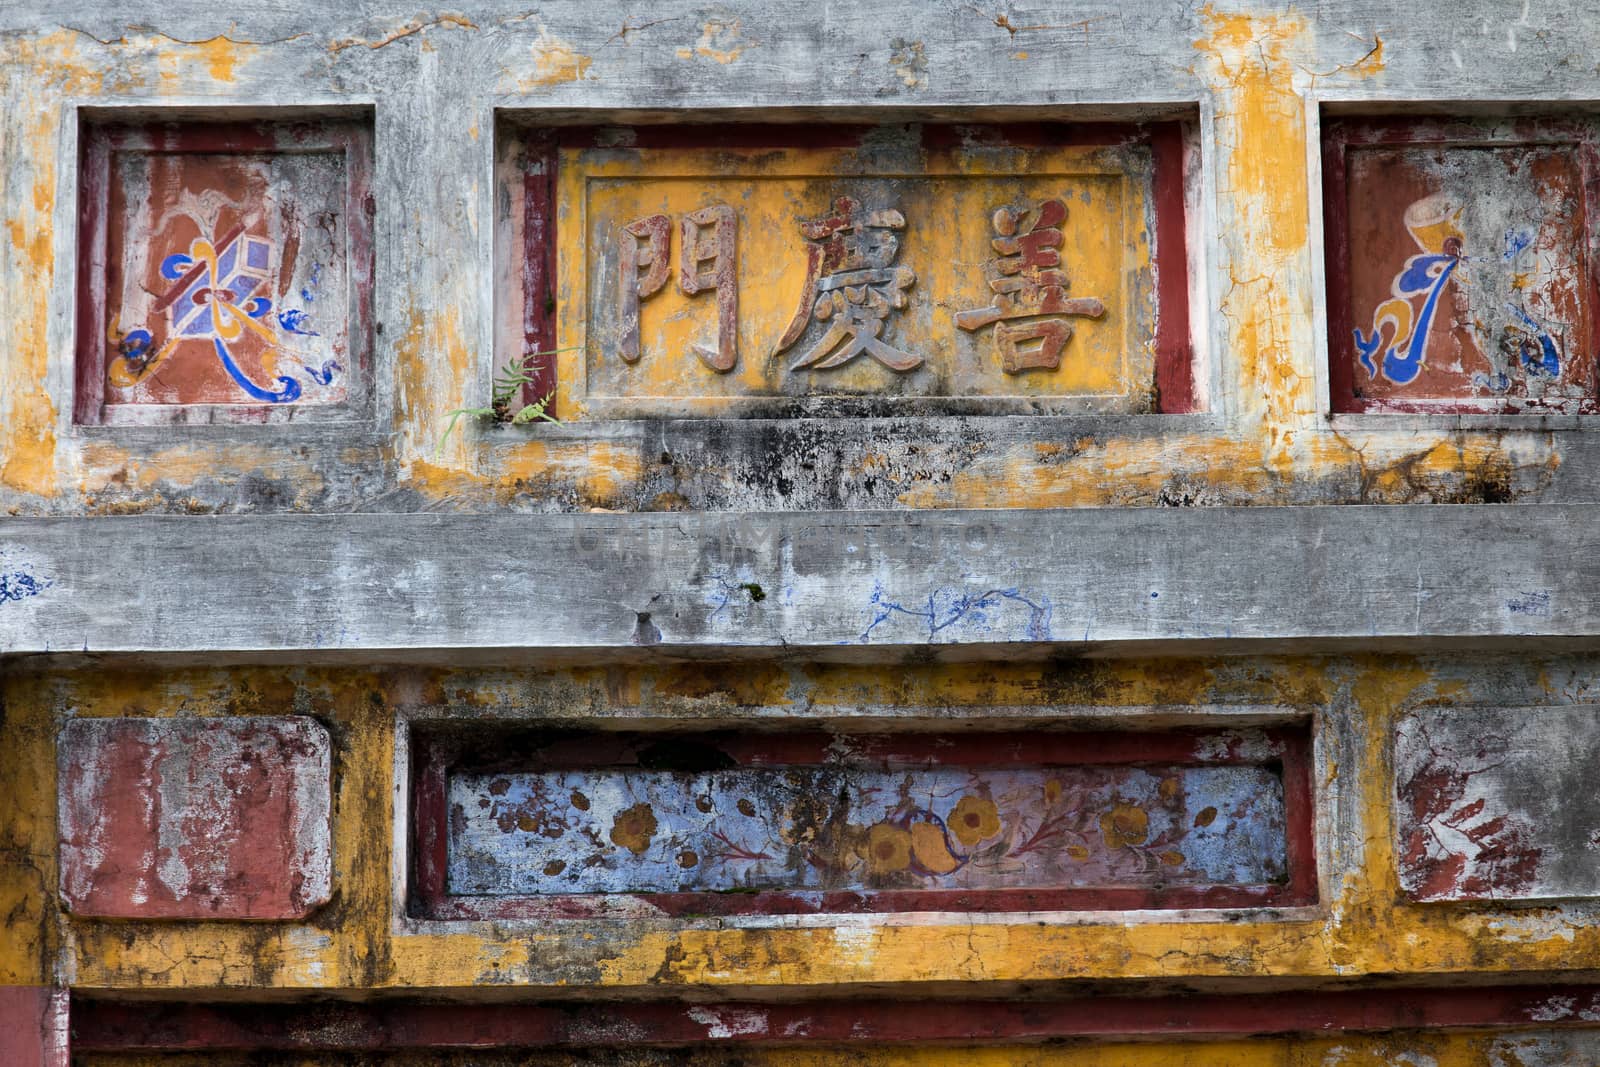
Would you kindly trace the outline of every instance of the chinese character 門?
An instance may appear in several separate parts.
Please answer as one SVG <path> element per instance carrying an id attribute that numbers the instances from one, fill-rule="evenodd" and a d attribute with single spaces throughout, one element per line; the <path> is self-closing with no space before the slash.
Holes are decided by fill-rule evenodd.
<path id="1" fill-rule="evenodd" d="M 682 216 L 680 224 L 678 287 L 688 297 L 706 290 L 716 290 L 718 311 L 717 345 L 714 351 L 696 343 L 695 352 L 708 367 L 721 373 L 731 370 L 737 361 L 738 267 L 736 244 L 737 220 L 734 210 L 724 203 L 715 203 Z M 623 225 L 619 238 L 619 323 L 618 354 L 627 364 L 640 360 L 640 304 L 663 288 L 670 269 L 671 218 L 659 213 Z"/>

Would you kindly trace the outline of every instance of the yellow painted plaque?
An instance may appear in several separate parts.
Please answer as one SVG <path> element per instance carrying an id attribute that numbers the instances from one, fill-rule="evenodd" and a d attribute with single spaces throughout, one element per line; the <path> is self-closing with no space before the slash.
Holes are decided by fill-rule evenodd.
<path id="1" fill-rule="evenodd" d="M 1141 412 L 1152 410 L 1159 319 L 1155 262 L 1154 152 L 1136 135 L 1116 144 L 1021 146 L 974 140 L 930 147 L 915 132 L 901 131 L 847 147 L 572 147 L 558 151 L 556 305 L 559 407 L 566 417 L 895 412 L 962 402 L 961 411 Z"/>

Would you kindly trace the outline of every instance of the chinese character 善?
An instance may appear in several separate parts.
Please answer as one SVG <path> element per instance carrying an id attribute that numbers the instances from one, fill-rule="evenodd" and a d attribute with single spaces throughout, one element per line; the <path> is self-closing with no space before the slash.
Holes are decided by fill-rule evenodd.
<path id="1" fill-rule="evenodd" d="M 994 295 L 991 306 L 959 312 L 955 321 L 962 330 L 973 331 L 994 324 L 993 341 L 1005 373 L 1015 375 L 1031 369 L 1058 369 L 1063 349 L 1074 331 L 1068 317 L 1102 318 L 1106 309 L 1100 299 L 1067 297 L 1068 277 L 1060 268 L 1061 225 L 1068 211 L 1062 199 L 1047 199 L 1030 209 L 999 208 L 992 217 L 992 226 L 996 236 L 990 243 L 998 254 L 984 268 Z M 1034 319 L 1038 321 L 1012 324 L 1015 319 Z"/>

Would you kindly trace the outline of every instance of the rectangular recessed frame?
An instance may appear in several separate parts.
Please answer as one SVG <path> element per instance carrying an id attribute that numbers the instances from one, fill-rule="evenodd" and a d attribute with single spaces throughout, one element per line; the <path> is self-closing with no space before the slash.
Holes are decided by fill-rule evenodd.
<path id="1" fill-rule="evenodd" d="M 1001 1062 L 1014 1041 L 1015 1063 L 1083 1063 L 1069 1047 L 1062 1058 L 1041 1058 L 1040 1045 L 1123 1038 L 1140 1043 L 1096 1051 L 1093 1062 L 1260 1065 L 1318 1062 L 1437 1062 L 1430 1056 L 1396 1060 L 1397 1048 L 1435 1054 L 1454 1043 L 1446 1063 L 1483 1062 L 1487 1029 L 1509 1030 L 1489 1047 L 1493 1063 L 1529 1063 L 1515 1051 L 1537 1049 L 1536 1063 L 1592 1063 L 1600 1053 L 1600 1031 L 1594 1028 L 1600 993 L 1593 985 L 1391 986 L 1376 988 L 1322 988 L 1254 993 L 1117 994 L 1098 989 L 1076 997 L 980 999 L 973 995 L 912 999 L 871 994 L 792 1000 L 700 1001 L 629 999 L 473 1003 L 429 1001 L 403 996 L 304 1003 L 252 1003 L 191 999 L 178 1003 L 73 993 L 70 1010 L 73 1052 L 118 1057 L 97 1063 L 125 1064 L 123 1056 L 172 1052 L 236 1054 L 223 1062 L 244 1063 L 244 1051 L 342 1054 L 352 1058 L 406 1050 L 476 1049 L 471 1062 L 487 1067 L 616 1062 L 638 1054 L 641 1045 L 682 1050 L 654 1062 L 725 1067 L 744 1064 L 961 1062 L 968 1047 L 988 1048 L 987 1062 Z M 1284 1034 L 1327 1043 L 1326 1056 L 1297 1055 Z M 1250 1038 L 1247 1057 L 1239 1046 L 1202 1043 L 1227 1036 Z"/>
<path id="2" fill-rule="evenodd" d="M 370 405 L 373 260 L 372 136 L 370 118 L 282 117 L 257 121 L 167 120 L 146 111 L 135 120 L 85 119 L 80 135 L 79 238 L 74 419 L 80 425 L 230 424 L 348 421 L 366 417 Z"/>
<path id="3" fill-rule="evenodd" d="M 1186 413 L 1194 409 L 1193 346 L 1190 341 L 1184 123 L 1141 124 L 853 125 L 503 129 L 500 180 L 512 197 L 499 240 L 503 289 L 497 363 L 528 356 L 534 369 L 524 400 L 547 398 L 563 418 L 1030 413 Z"/>
<path id="4" fill-rule="evenodd" d="M 953 735 L 726 731 L 693 734 L 537 731 L 438 723 L 417 726 L 412 736 L 411 914 L 428 919 L 580 918 L 644 914 L 709 915 L 927 911 L 994 912 L 1307 905 L 1316 902 L 1308 732 L 1303 726 L 1238 731 L 1106 732 L 1037 730 Z"/>
<path id="5" fill-rule="evenodd" d="M 1597 410 L 1595 365 L 1600 278 L 1596 265 L 1595 194 L 1600 174 L 1596 121 L 1585 117 L 1443 117 L 1436 115 L 1366 117 L 1324 114 L 1322 143 L 1330 397 L 1334 413 L 1401 413 L 1517 416 L 1594 414 Z"/>

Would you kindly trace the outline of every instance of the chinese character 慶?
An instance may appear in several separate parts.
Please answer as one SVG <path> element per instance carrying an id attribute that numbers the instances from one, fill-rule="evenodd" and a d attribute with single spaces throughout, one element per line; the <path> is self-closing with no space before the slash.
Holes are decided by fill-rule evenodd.
<path id="1" fill-rule="evenodd" d="M 897 350 L 880 338 L 889 313 L 906 307 L 908 290 L 917 279 L 910 268 L 892 265 L 899 248 L 898 233 L 907 223 L 902 213 L 895 209 L 865 210 L 851 197 L 836 198 L 832 214 L 800 223 L 801 232 L 809 240 L 806 283 L 798 311 L 775 348 L 781 354 L 798 341 L 812 318 L 829 325 L 825 335 L 789 368 L 822 370 L 846 365 L 864 352 L 895 371 L 911 371 L 923 363 L 923 357 Z"/>

